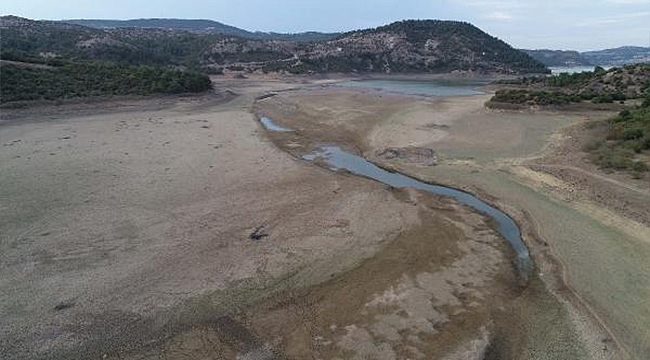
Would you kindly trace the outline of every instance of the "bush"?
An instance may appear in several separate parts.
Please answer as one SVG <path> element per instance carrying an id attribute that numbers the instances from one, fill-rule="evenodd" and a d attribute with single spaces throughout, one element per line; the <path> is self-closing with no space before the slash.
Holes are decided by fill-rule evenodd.
<path id="1" fill-rule="evenodd" d="M 621 136 L 623 140 L 636 140 L 642 138 L 644 134 L 643 129 L 637 128 L 627 128 L 622 131 L 622 132 Z"/>
<path id="2" fill-rule="evenodd" d="M 635 158 L 637 154 L 650 150 L 650 103 L 645 102 L 642 106 L 635 108 L 625 110 L 621 112 L 609 122 L 610 128 L 607 134 L 608 143 L 594 141 L 586 145 L 584 149 L 591 153 L 591 158 L 593 162 L 604 168 L 609 168 L 621 170 L 630 170 L 636 173 L 648 171 L 648 165 L 640 160 Z"/>

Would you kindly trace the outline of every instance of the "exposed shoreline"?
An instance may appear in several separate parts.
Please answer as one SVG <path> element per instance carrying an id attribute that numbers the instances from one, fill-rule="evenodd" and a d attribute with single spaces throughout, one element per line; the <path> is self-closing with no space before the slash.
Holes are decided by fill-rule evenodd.
<path id="1" fill-rule="evenodd" d="M 560 261 L 554 247 L 540 235 L 538 230 L 534 230 L 523 237 L 532 249 L 532 253 L 537 262 L 545 262 L 540 268 L 555 268 L 553 280 L 545 279 L 546 286 L 557 296 L 569 300 L 580 312 L 584 311 L 613 342 L 629 357 L 629 351 L 615 335 L 604 320 L 598 314 L 571 285 L 565 264 Z M 396 167 L 391 164 L 384 164 L 369 159 L 377 165 L 390 170 L 406 174 L 429 183 L 436 183 L 461 189 L 480 196 L 484 200 L 502 209 L 510 208 L 492 195 L 482 196 L 484 191 L 468 186 L 467 183 L 445 182 L 438 179 L 433 180 L 429 177 L 423 178 L 416 173 L 407 171 L 403 168 Z M 535 228 L 530 219 L 523 218 L 518 213 L 508 212 L 523 229 Z M 359 149 L 360 145 L 352 146 L 348 142 L 348 147 L 356 148 L 359 153 L 364 153 Z M 600 338 L 597 331 L 590 336 L 594 338 Z M 319 143 L 332 143 L 326 140 Z M 261 110 L 257 110 L 258 116 Z"/>
<path id="2" fill-rule="evenodd" d="M 175 331 L 156 334 L 163 336 L 152 343 L 151 348 L 137 350 L 134 343 L 121 351 L 119 346 L 108 352 L 109 356 L 136 358 L 165 349 L 181 360 L 184 350 L 198 357 L 209 349 L 198 345 L 200 338 L 221 344 L 233 356 L 249 351 L 266 351 L 259 341 L 300 358 L 309 353 L 298 345 L 311 342 L 302 326 L 323 332 L 330 345 L 318 344 L 321 354 L 335 354 L 334 346 L 345 348 L 353 338 L 376 330 L 393 337 L 391 318 L 355 317 L 364 306 L 364 300 L 383 293 L 396 284 L 410 291 L 433 292 L 445 289 L 414 287 L 398 273 L 380 265 L 397 259 L 400 268 L 414 277 L 418 274 L 438 280 L 450 276 L 456 290 L 508 303 L 505 309 L 492 308 L 477 297 L 477 308 L 464 300 L 451 311 L 436 306 L 436 313 L 422 315 L 437 328 L 452 329 L 451 334 L 425 335 L 432 347 L 415 346 L 428 353 L 437 346 L 463 349 L 463 341 L 473 338 L 482 350 L 509 357 L 519 351 L 517 341 L 533 342 L 525 347 L 544 349 L 543 339 L 529 339 L 517 327 L 508 328 L 508 319 L 516 319 L 517 326 L 536 323 L 537 309 L 568 312 L 538 326 L 568 342 L 575 326 L 581 338 L 572 358 L 582 345 L 591 359 L 623 359 L 626 349 L 606 320 L 573 288 L 567 268 L 552 238 L 539 225 L 536 215 L 519 208 L 515 201 L 467 177 L 438 176 L 449 169 L 461 169 L 465 164 L 453 157 L 454 141 L 461 139 L 454 117 L 434 117 L 435 128 L 419 116 L 432 109 L 453 109 L 455 99 L 379 94 L 371 90 L 352 91 L 327 87 L 333 80 L 221 79 L 217 85 L 232 96 L 226 100 L 214 96 L 184 97 L 158 101 L 153 98 L 78 108 L 67 104 L 51 119 L 47 108 L 20 109 L 24 115 L 1 126 L 8 164 L 27 164 L 27 157 L 39 158 L 44 155 L 25 153 L 45 139 L 46 152 L 66 152 L 50 139 L 50 131 L 79 131 L 68 138 L 65 133 L 55 135 L 65 144 L 84 147 L 77 141 L 95 133 L 120 144 L 128 154 L 119 159 L 121 183 L 139 187 L 136 178 L 127 177 L 128 173 L 149 166 L 141 161 L 153 159 L 163 167 L 150 179 L 169 177 L 169 181 L 179 181 L 177 190 L 185 194 L 164 206 L 166 219 L 179 239 L 191 240 L 194 245 L 173 245 L 177 265 L 165 271 L 172 280 L 182 279 L 188 270 L 192 277 L 180 282 L 190 295 L 168 294 L 163 299 L 188 318 L 179 329 L 172 319 L 161 311 L 157 318 Z M 483 218 L 446 200 L 426 197 L 409 190 L 392 190 L 353 175 L 333 174 L 326 168 L 307 164 L 297 155 L 329 141 L 354 150 L 376 165 L 431 184 L 450 186 L 478 197 L 504 212 L 517 223 L 537 267 L 531 284 L 524 289 L 516 286 L 509 269 L 512 269 L 511 251 Z M 403 139 L 413 139 L 408 132 L 415 128 L 435 135 L 443 145 L 453 150 L 450 155 L 440 157 L 443 164 L 436 168 L 389 161 L 375 156 L 374 149 L 385 139 L 380 136 L 370 141 L 365 136 L 382 120 L 417 116 L 397 125 Z M 474 250 L 490 254 L 482 263 L 490 271 L 471 276 L 477 283 L 469 286 L 455 279 L 447 266 L 452 262 L 474 259 Z M 265 131 L 254 116 L 263 113 L 298 132 L 272 134 Z M 100 298 L 81 297 L 55 318 L 63 319 L 91 308 Z M 484 170 L 490 159 L 462 159 L 468 164 L 470 178 L 475 170 L 486 174 L 485 178 L 499 174 Z M 231 331 L 245 331 L 257 338 L 244 348 L 230 342 Z M 142 314 L 157 313 L 166 304 L 135 298 Z M 56 229 L 40 229 L 44 224 L 56 225 L 56 218 L 33 224 L 28 232 L 23 231 L 25 240 L 33 232 L 56 235 Z M 508 156 L 511 153 L 538 154 L 535 146 L 510 151 L 491 147 L 487 154 L 491 156 Z M 138 232 L 155 234 L 158 215 L 147 213 Z M 267 106 L 260 112 L 260 102 L 292 108 L 296 118 L 281 117 Z M 172 171 L 183 167 L 184 162 L 170 162 L 176 153 L 202 158 L 199 163 L 191 162 L 185 171 Z M 348 329 L 328 330 L 327 316 L 352 323 Z M 251 303 L 245 309 L 230 303 L 228 296 L 250 296 Z M 247 238 L 259 225 L 270 235 L 258 243 Z M 347 348 L 358 355 L 371 348 L 389 355 L 388 348 L 376 348 L 377 342 L 369 348 Z M 441 261 L 436 266 L 418 260 L 419 251 Z M 164 231 L 157 236 L 164 241 L 151 252 L 156 255 L 171 238 Z M 126 309 L 134 306 L 115 292 L 116 304 Z M 140 149 L 162 146 L 157 152 L 141 158 Z M 211 164 L 191 180 L 182 174 Z M 512 334 L 512 339 L 496 337 L 493 344 L 482 342 L 495 334 Z M 173 133 L 186 134 L 184 143 L 165 138 Z M 471 331 L 461 331 L 456 321 L 471 321 Z M 361 290 L 353 303 L 346 302 L 345 294 Z M 210 258 L 196 254 L 188 257 L 192 248 L 200 247 Z M 482 330 L 480 326 L 486 319 L 495 318 L 495 325 Z M 219 265 L 229 259 L 241 259 L 231 268 Z M 72 289 L 79 280 L 72 276 L 64 288 Z M 243 195 L 252 188 L 267 189 L 260 194 Z M 399 111 L 406 106 L 414 105 L 415 115 Z M 306 110 L 311 119 L 321 119 L 312 124 L 300 115 Z M 232 312 L 220 313 L 213 310 L 234 306 Z M 110 251 L 117 260 L 129 253 Z M 373 105 L 379 98 L 388 111 Z M 436 247 L 442 246 L 451 252 L 444 256 Z M 228 284 L 225 293 L 213 284 Z M 576 120 L 558 120 L 558 124 L 573 124 Z M 0 224 L 12 234 L 14 225 Z M 165 201 L 169 193 L 152 196 Z M 91 156 L 97 144 L 84 150 Z M 153 283 L 165 292 L 166 283 Z M 283 342 L 278 342 L 274 333 L 282 333 Z M 139 190 L 154 195 L 155 188 Z M 42 159 L 58 161 L 55 154 Z M 408 351 L 392 343 L 395 351 Z M 203 285 L 189 279 L 206 279 Z M 133 294 L 147 294 L 133 287 Z M 382 276 L 368 276 L 363 274 L 376 272 Z M 76 238 L 84 235 L 73 228 Z M 210 244 L 222 242 L 218 250 Z M 51 188 L 58 194 L 58 182 Z M 387 308 L 372 314 L 386 314 Z M 67 255 L 76 264 L 76 255 Z M 312 320 L 305 322 L 296 313 Z M 487 117 L 489 122 L 502 116 Z M 175 146 L 171 153 L 164 146 Z M 414 252 L 399 252 L 400 247 Z M 297 98 L 300 109 L 292 103 Z"/>

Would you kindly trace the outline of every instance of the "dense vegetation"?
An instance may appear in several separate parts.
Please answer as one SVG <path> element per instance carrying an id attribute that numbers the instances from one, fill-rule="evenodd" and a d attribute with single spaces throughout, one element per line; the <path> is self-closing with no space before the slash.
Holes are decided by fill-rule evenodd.
<path id="1" fill-rule="evenodd" d="M 113 61 L 137 65 L 149 65 L 164 66 L 171 65 L 182 66 L 196 70 L 200 69 L 200 55 L 207 46 L 220 37 L 213 35 L 197 35 L 181 32 L 172 33 L 160 30 L 136 30 L 110 33 L 94 29 L 76 26 L 44 25 L 37 22 L 32 22 L 29 31 L 18 28 L 1 28 L 1 38 L 0 57 L 7 60 L 36 61 L 40 58 L 59 57 L 76 61 Z"/>
<path id="2" fill-rule="evenodd" d="M 276 40 L 306 42 L 319 41 L 325 41 L 333 38 L 339 35 L 338 33 L 325 33 L 310 31 L 311 32 L 293 33 L 252 32 L 215 21 L 210 20 L 192 19 L 170 19 L 154 18 L 152 19 L 114 20 L 88 19 L 83 19 L 63 20 L 62 23 L 74 24 L 84 26 L 96 28 L 151 28 L 170 29 L 187 31 L 199 34 L 214 34 L 241 37 L 241 38 L 259 40 Z"/>
<path id="3" fill-rule="evenodd" d="M 643 160 L 639 159 L 639 154 L 650 152 L 650 96 L 647 96 L 642 105 L 632 109 L 622 111 L 619 115 L 610 120 L 608 124 L 608 131 L 605 139 L 592 142 L 585 149 L 591 153 L 590 157 L 595 163 L 604 168 L 608 168 L 622 170 L 631 170 L 637 173 L 648 171 L 648 166 Z"/>
<path id="4" fill-rule="evenodd" d="M 548 105 L 565 105 L 574 102 L 578 102 L 582 100 L 581 96 L 571 95 L 561 92 L 534 91 L 524 90 L 510 90 L 509 89 L 496 91 L 495 95 L 491 100 L 492 102 L 534 106 L 537 105 L 543 106 Z"/>
<path id="5" fill-rule="evenodd" d="M 8 102 L 26 100 L 44 100 L 105 95 L 141 95 L 155 93 L 170 93 L 197 92 L 205 91 L 211 88 L 211 81 L 207 76 L 196 73 L 146 66 L 135 66 L 105 62 L 91 62 L 79 63 L 69 62 L 59 66 L 52 67 L 3 64 L 0 68 L 0 102 L 4 103 Z"/>
<path id="6" fill-rule="evenodd" d="M 3 17 L 0 29 L 0 59 L 5 60 L 0 68 L 0 103 L 28 100 L 47 100 L 104 95 L 132 95 L 137 94 L 199 92 L 211 88 L 210 78 L 195 71 L 182 71 L 178 69 L 199 69 L 197 60 L 199 52 L 211 41 L 208 36 L 193 36 L 187 33 L 170 33 L 163 31 L 130 32 L 111 34 L 107 31 L 72 25 L 49 22 L 41 22 L 13 17 Z"/>

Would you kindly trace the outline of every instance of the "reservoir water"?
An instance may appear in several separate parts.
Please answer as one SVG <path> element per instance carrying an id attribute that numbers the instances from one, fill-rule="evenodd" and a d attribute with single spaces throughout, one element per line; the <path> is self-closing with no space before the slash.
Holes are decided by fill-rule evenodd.
<path id="1" fill-rule="evenodd" d="M 468 96 L 485 94 L 479 89 L 488 83 L 486 81 L 476 80 L 446 80 L 424 81 L 385 80 L 361 80 L 359 81 L 348 81 L 336 84 L 336 86 L 343 87 L 374 89 L 392 93 L 400 93 L 412 95 L 435 96 Z"/>
<path id="2" fill-rule="evenodd" d="M 574 66 L 568 67 L 564 66 L 562 67 L 549 67 L 553 75 L 557 75 L 562 73 L 566 73 L 571 74 L 583 72 L 593 72 L 595 68 L 595 66 Z M 611 66 L 603 66 L 604 70 L 608 70 L 612 68 Z"/>

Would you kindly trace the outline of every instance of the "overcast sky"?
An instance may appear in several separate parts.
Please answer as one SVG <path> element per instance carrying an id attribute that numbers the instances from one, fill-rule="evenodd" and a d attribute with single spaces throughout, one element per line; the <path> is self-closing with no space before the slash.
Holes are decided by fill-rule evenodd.
<path id="1" fill-rule="evenodd" d="M 134 0 L 0 0 L 0 13 L 4 15 L 15 15 L 36 19 L 60 19 L 83 18 L 118 19 L 163 17 L 170 18 L 194 18 L 211 19 L 249 30 L 284 32 L 319 31 L 339 31 L 378 26 L 402 19 L 451 19 L 471 22 L 487 32 L 504 40 L 516 47 L 587 50 L 608 48 L 626 45 L 650 46 L 650 0 L 434 0 L 323 0 L 319 1 L 297 0 L 185 0 L 181 1 L 161 0 L 138 1 Z"/>

